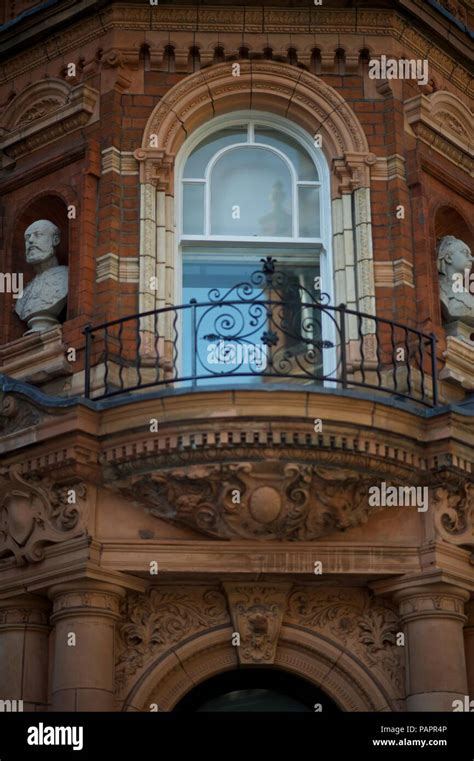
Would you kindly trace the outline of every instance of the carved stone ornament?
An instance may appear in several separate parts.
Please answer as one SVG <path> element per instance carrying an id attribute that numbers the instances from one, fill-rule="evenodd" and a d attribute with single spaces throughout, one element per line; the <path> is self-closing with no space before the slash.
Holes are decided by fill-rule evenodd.
<path id="1" fill-rule="evenodd" d="M 469 482 L 454 484 L 447 484 L 435 490 L 434 499 L 435 506 L 434 519 L 436 528 L 440 536 L 448 542 L 469 547 L 474 547 L 474 483 Z"/>
<path id="2" fill-rule="evenodd" d="M 18 565 L 22 565 L 28 562 L 38 562 L 44 558 L 44 547 L 49 544 L 54 544 L 84 534 L 84 513 L 78 506 L 78 501 L 83 501 L 86 495 L 85 484 L 76 484 L 72 486 L 60 486 L 48 478 L 40 479 L 28 478 L 20 474 L 18 465 L 0 469 L 0 558 L 13 555 Z"/>
<path id="3" fill-rule="evenodd" d="M 373 485 L 373 478 L 361 476 L 358 472 L 268 460 L 251 463 L 196 465 L 181 469 L 165 470 L 134 478 L 120 490 L 126 497 L 144 504 L 152 515 L 187 525 L 202 533 L 222 539 L 239 538 L 252 539 L 309 540 L 365 523 L 370 512 L 376 509 L 368 505 L 369 486 Z"/>
<path id="4" fill-rule="evenodd" d="M 290 623 L 317 631 L 330 639 L 335 639 L 355 655 L 360 657 L 369 668 L 378 668 L 388 676 L 400 696 L 404 695 L 405 686 L 404 669 L 404 647 L 397 646 L 397 634 L 403 631 L 396 609 L 388 603 L 377 600 L 369 593 L 364 590 L 331 590 L 306 586 L 302 586 L 293 590 L 289 597 L 287 610 L 284 618 L 285 624 Z"/>
<path id="5" fill-rule="evenodd" d="M 290 588 L 290 584 L 266 584 L 224 583 L 229 602 L 235 632 L 240 635 L 240 644 L 236 649 L 240 664 L 272 664 L 274 660 L 288 593 Z"/>
<path id="6" fill-rule="evenodd" d="M 150 659 L 193 633 L 230 622 L 225 597 L 221 591 L 198 586 L 186 588 L 169 587 L 151 588 L 146 595 L 135 593 L 129 594 L 122 603 L 121 610 L 122 621 L 118 624 L 116 632 L 116 689 L 121 690 L 128 679 Z"/>
<path id="7" fill-rule="evenodd" d="M 0 437 L 5 435 L 32 427 L 38 424 L 42 417 L 40 413 L 35 407 L 24 400 L 20 401 L 12 395 L 4 393 L 0 391 Z"/>

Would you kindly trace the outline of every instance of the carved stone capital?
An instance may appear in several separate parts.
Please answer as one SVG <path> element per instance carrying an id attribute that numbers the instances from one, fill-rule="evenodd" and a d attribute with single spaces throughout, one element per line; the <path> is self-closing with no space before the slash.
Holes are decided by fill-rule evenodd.
<path id="1" fill-rule="evenodd" d="M 22 565 L 28 562 L 37 562 L 43 559 L 45 546 L 83 535 L 85 531 L 85 509 L 86 485 L 80 483 L 69 486 L 59 485 L 49 478 L 40 478 L 21 476 L 19 465 L 13 465 L 8 468 L 0 468 L 0 558 L 13 555 L 18 565 Z"/>
<path id="2" fill-rule="evenodd" d="M 241 664 L 270 664 L 274 662 L 278 640 L 290 584 L 266 584 L 233 582 L 224 584 L 229 603 L 234 629 L 240 636 L 240 643 L 237 647 L 237 656 Z"/>
<path id="3" fill-rule="evenodd" d="M 196 465 L 178 469 L 156 471 L 146 475 L 133 476 L 119 488 L 123 495 L 144 504 L 150 513 L 159 517 L 187 525 L 202 533 L 221 539 L 238 538 L 266 540 L 309 540 L 365 523 L 372 508 L 368 503 L 369 488 L 374 479 L 353 471 L 273 460 L 266 461 Z"/>
<path id="4" fill-rule="evenodd" d="M 120 615 L 120 600 L 126 595 L 126 590 L 119 586 L 99 581 L 86 579 L 55 585 L 48 590 L 48 595 L 53 601 L 53 613 L 50 620 L 55 623 L 62 618 L 72 618 L 90 616 L 117 620 Z"/>
<path id="5" fill-rule="evenodd" d="M 338 190 L 340 194 L 349 193 L 359 188 L 366 188 L 370 187 L 370 167 L 375 165 L 377 161 L 375 154 L 369 153 L 364 153 L 346 152 L 343 159 L 335 159 L 333 163 L 335 173 L 339 183 Z"/>
<path id="6" fill-rule="evenodd" d="M 449 618 L 458 620 L 464 623 L 466 619 L 464 605 L 470 596 L 468 591 L 459 587 L 443 583 L 416 586 L 396 591 L 393 597 L 394 601 L 398 603 L 400 616 L 404 624 L 417 619 L 426 618 Z"/>
<path id="7" fill-rule="evenodd" d="M 18 597 L 4 599 L 0 601 L 0 631 L 16 629 L 41 629 L 48 628 L 49 614 L 49 603 L 47 599 L 31 594 L 26 594 Z"/>
<path id="8" fill-rule="evenodd" d="M 175 156 L 167 153 L 165 150 L 157 148 L 141 148 L 134 151 L 134 158 L 139 162 L 140 172 L 140 182 L 153 185 L 157 190 L 161 190 L 165 192 L 172 192 L 173 184 L 173 172 Z"/>

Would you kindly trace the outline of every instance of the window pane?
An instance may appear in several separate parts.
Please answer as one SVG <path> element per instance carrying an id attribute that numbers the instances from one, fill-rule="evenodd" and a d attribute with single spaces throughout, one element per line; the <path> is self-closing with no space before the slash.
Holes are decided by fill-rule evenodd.
<path id="1" fill-rule="evenodd" d="M 208 162 L 220 149 L 233 144 L 247 141 L 247 126 L 233 126 L 233 127 L 217 131 L 200 143 L 187 160 L 183 174 L 184 178 L 203 178 Z"/>
<path id="2" fill-rule="evenodd" d="M 188 235 L 194 234 L 197 235 L 204 235 L 204 183 L 185 183 L 183 187 L 183 234 Z"/>
<path id="3" fill-rule="evenodd" d="M 299 236 L 303 238 L 305 237 L 320 238 L 320 218 L 319 195 L 319 187 L 301 186 L 299 188 Z"/>
<path id="4" fill-rule="evenodd" d="M 274 147 L 282 151 L 290 160 L 293 164 L 297 173 L 299 181 L 318 181 L 318 177 L 317 170 L 312 159 L 306 151 L 290 136 L 284 133 L 268 128 L 257 127 L 255 133 L 255 141 L 259 143 L 265 143 Z"/>
<path id="5" fill-rule="evenodd" d="M 211 235 L 292 237 L 292 214 L 291 210 L 292 188 L 290 172 L 283 160 L 270 151 L 260 148 L 242 147 L 228 152 L 219 159 L 213 169 L 211 177 Z"/>

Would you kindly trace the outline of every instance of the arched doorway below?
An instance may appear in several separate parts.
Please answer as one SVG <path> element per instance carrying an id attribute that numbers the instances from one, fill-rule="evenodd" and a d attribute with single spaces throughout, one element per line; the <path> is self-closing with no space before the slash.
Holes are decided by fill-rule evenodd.
<path id="1" fill-rule="evenodd" d="M 277 669 L 259 668 L 248 668 L 219 674 L 196 686 L 175 706 L 174 710 L 180 712 L 321 712 L 325 715 L 341 711 L 334 701 L 320 689 L 301 678 Z"/>

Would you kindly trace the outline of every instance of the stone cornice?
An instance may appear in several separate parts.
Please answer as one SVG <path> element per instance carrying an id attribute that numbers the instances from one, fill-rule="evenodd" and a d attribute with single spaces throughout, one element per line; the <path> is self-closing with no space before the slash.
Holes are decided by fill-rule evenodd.
<path id="1" fill-rule="evenodd" d="M 430 64 L 444 75 L 463 91 L 469 88 L 470 74 L 459 62 L 460 55 L 466 55 L 462 42 L 450 32 L 449 40 L 456 51 L 452 56 L 431 45 L 429 33 L 422 34 L 398 12 L 385 9 L 357 8 L 357 12 L 347 9 L 306 8 L 302 9 L 274 8 L 205 7 L 167 6 L 158 6 L 152 10 L 151 31 L 184 31 L 222 34 L 229 33 L 247 34 L 278 33 L 318 35 L 355 34 L 362 36 L 373 35 L 375 44 L 388 35 L 423 58 L 429 50 Z M 15 45 L 19 45 L 21 52 L 3 65 L 0 70 L 0 83 L 10 81 L 21 74 L 39 66 L 54 55 L 63 56 L 116 29 L 135 30 L 145 32 L 150 30 L 150 7 L 121 4 L 104 8 L 74 24 L 68 11 L 69 26 L 54 37 L 54 45 L 41 43 L 31 47 L 31 36 L 36 33 L 35 28 L 31 28 L 30 39 L 27 31 L 15 30 Z M 51 23 L 47 35 L 51 38 Z M 16 48 L 11 44 L 11 52 Z M 66 17 L 63 11 L 63 24 Z"/>

